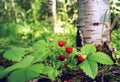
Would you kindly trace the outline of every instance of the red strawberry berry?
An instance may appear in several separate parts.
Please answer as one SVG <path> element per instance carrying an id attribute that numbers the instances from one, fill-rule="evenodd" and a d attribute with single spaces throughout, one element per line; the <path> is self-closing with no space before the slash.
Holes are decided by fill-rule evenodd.
<path id="1" fill-rule="evenodd" d="M 63 47 L 65 43 L 63 41 L 59 41 L 58 44 L 60 47 Z"/>
<path id="2" fill-rule="evenodd" d="M 70 82 L 68 80 L 64 80 L 63 82 Z"/>
<path id="3" fill-rule="evenodd" d="M 77 59 L 79 63 L 83 62 L 85 60 L 86 56 L 87 55 L 80 55 L 82 56 L 78 56 Z"/>
<path id="4" fill-rule="evenodd" d="M 72 54 L 73 48 L 72 47 L 66 47 L 66 52 L 70 54 L 71 52 Z"/>
<path id="5" fill-rule="evenodd" d="M 57 58 L 62 61 L 67 57 L 65 55 L 61 55 Z"/>

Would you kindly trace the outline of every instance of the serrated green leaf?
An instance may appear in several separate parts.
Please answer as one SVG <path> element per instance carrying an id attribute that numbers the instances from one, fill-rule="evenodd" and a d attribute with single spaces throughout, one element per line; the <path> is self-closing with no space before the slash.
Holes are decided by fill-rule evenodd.
<path id="1" fill-rule="evenodd" d="M 70 63 L 68 65 L 69 68 L 73 69 L 77 69 L 77 65 L 76 65 L 78 61 L 76 59 L 72 59 Z"/>
<path id="2" fill-rule="evenodd" d="M 38 62 L 43 61 L 44 57 L 48 57 L 46 56 L 48 53 L 49 52 L 45 50 L 41 51 L 43 50 L 38 50 L 40 51 L 37 51 L 33 53 L 34 57 L 33 63 L 34 63 Z"/>
<path id="3" fill-rule="evenodd" d="M 55 79 L 58 75 L 58 71 L 55 69 L 51 70 L 50 70 L 48 74 L 48 76 L 51 80 L 55 80 Z"/>
<path id="4" fill-rule="evenodd" d="M 62 62 L 56 60 L 54 64 L 56 69 L 60 68 L 60 67 L 62 63 Z"/>
<path id="5" fill-rule="evenodd" d="M 88 55 L 93 53 L 96 52 L 96 49 L 94 45 L 92 44 L 87 44 L 81 48 L 81 53 Z"/>
<path id="6" fill-rule="evenodd" d="M 33 63 L 34 63 L 38 62 L 43 61 L 44 57 L 48 57 L 46 56 L 49 51 L 48 47 L 46 46 L 46 42 L 43 40 L 42 40 L 40 41 L 33 46 L 34 54 L 33 52 L 34 58 Z"/>
<path id="7" fill-rule="evenodd" d="M 90 58 L 90 59 L 102 64 L 111 65 L 113 64 L 113 62 L 107 54 L 101 52 L 97 52 L 89 56 Z"/>
<path id="8" fill-rule="evenodd" d="M 44 65 L 42 64 L 36 64 L 29 66 L 28 69 L 34 71 L 38 73 L 43 73 Z"/>
<path id="9" fill-rule="evenodd" d="M 85 60 L 79 65 L 81 69 L 82 69 L 85 74 L 94 79 L 96 77 L 98 69 L 98 66 L 96 62 L 88 59 Z"/>
<path id="10" fill-rule="evenodd" d="M 12 71 L 17 69 L 23 67 L 22 64 L 18 63 L 16 64 L 15 64 L 1 71 L 0 72 L 0 80 L 2 78 Z"/>
<path id="11" fill-rule="evenodd" d="M 21 61 L 21 60 L 25 53 L 25 49 L 24 48 L 20 48 L 14 47 L 16 48 L 13 48 L 9 50 L 4 53 L 3 57 L 9 60 L 16 61 Z"/>
<path id="12" fill-rule="evenodd" d="M 44 75 L 45 74 L 48 74 L 50 71 L 51 70 L 55 69 L 54 68 L 50 66 L 45 66 L 43 70 Z"/>
<path id="13" fill-rule="evenodd" d="M 41 51 L 46 49 L 46 42 L 44 40 L 40 40 L 40 41 L 33 45 L 33 50 L 37 51 L 40 50 L 41 50 Z"/>
<path id="14" fill-rule="evenodd" d="M 39 73 L 36 72 L 28 69 L 27 68 L 23 68 L 18 70 L 17 70 L 11 73 L 9 77 L 8 76 L 8 81 L 11 82 L 18 82 L 18 81 L 22 82 L 26 82 L 34 78 L 39 76 Z"/>
<path id="15" fill-rule="evenodd" d="M 12 71 L 16 70 L 16 69 L 28 67 L 30 65 L 31 65 L 32 62 L 34 57 L 32 56 L 27 56 L 19 63 L 17 63 L 7 68 L 2 71 L 0 71 L 0 80 L 2 78 Z"/>
<path id="16" fill-rule="evenodd" d="M 35 56 L 26 56 L 20 63 L 24 66 L 22 67 L 26 67 L 32 64 L 34 57 Z"/>

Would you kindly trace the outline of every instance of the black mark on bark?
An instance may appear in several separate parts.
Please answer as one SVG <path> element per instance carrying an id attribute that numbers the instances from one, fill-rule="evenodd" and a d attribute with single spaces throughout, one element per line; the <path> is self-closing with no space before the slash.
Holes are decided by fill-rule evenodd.
<path id="1" fill-rule="evenodd" d="M 98 26 L 99 24 L 100 23 L 96 22 L 92 24 L 95 26 Z"/>

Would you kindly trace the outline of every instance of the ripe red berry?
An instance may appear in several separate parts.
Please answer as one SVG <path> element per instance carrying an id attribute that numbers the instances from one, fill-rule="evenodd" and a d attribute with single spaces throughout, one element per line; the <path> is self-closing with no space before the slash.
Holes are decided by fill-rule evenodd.
<path id="1" fill-rule="evenodd" d="M 66 47 L 66 52 L 68 53 L 72 53 L 73 49 L 72 47 Z"/>
<path id="2" fill-rule="evenodd" d="M 70 82 L 68 80 L 64 80 L 63 82 Z"/>
<path id="3" fill-rule="evenodd" d="M 62 61 L 67 57 L 65 55 L 61 55 L 57 58 Z"/>
<path id="4" fill-rule="evenodd" d="M 86 56 L 87 55 L 80 55 L 82 56 L 78 56 L 77 59 L 79 63 L 83 62 L 85 60 Z"/>
<path id="5" fill-rule="evenodd" d="M 59 41 L 58 44 L 61 48 L 62 47 L 66 44 L 62 41 Z"/>

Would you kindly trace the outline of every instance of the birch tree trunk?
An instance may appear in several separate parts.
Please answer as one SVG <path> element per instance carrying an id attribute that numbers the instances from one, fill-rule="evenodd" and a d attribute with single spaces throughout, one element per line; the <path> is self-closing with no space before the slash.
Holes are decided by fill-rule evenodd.
<path id="1" fill-rule="evenodd" d="M 109 43 L 110 43 L 110 35 L 111 31 L 110 26 L 110 15 L 109 8 L 110 8 L 109 4 L 109 0 L 79 0 L 79 8 L 78 19 L 78 23 L 77 28 L 78 26 L 77 35 L 77 46 L 83 46 L 85 44 L 94 44 L 99 52 L 100 51 L 107 53 L 105 54 L 107 54 L 113 59 L 114 56 L 112 52 L 112 48 Z"/>
<path id="2" fill-rule="evenodd" d="M 48 12 L 49 22 L 53 24 L 54 28 L 56 27 L 56 0 L 48 0 Z"/>
<path id="3" fill-rule="evenodd" d="M 92 43 L 96 45 L 101 44 L 101 40 L 102 41 L 110 42 L 110 18 L 109 20 L 110 13 L 108 12 L 110 7 L 109 6 L 109 1 L 107 0 L 79 0 L 79 8 L 78 23 L 78 27 L 77 25 L 79 33 L 82 33 L 83 37 L 83 39 L 82 39 L 85 44 L 88 43 Z"/>

